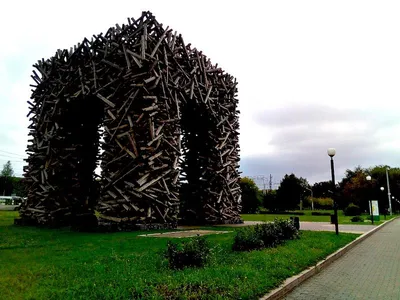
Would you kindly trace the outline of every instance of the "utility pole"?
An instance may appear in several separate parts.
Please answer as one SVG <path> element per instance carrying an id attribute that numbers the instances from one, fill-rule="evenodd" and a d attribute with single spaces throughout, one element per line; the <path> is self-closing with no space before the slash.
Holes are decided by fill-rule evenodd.
<path id="1" fill-rule="evenodd" d="M 269 182 L 269 192 L 273 191 L 272 190 L 272 176 L 270 173 Z"/>
<path id="2" fill-rule="evenodd" d="M 387 166 L 386 170 L 386 174 L 387 184 L 388 195 L 389 207 L 390 215 L 392 215 L 391 197 L 390 189 L 389 180 L 388 172 L 389 168 Z"/>
<path id="3" fill-rule="evenodd" d="M 254 176 L 245 176 L 247 177 L 254 180 L 262 180 L 263 192 L 263 194 L 266 194 L 266 189 L 267 181 L 266 183 L 267 177 L 264 175 L 256 175 Z M 269 181 L 268 183 L 269 187 L 269 191 L 272 191 L 272 186 L 275 185 L 279 185 L 279 183 L 273 182 L 272 181 L 273 176 L 270 173 L 269 177 Z"/>
<path id="4" fill-rule="evenodd" d="M 263 184 L 263 193 L 265 196 L 266 192 L 266 184 L 265 179 L 266 179 L 264 175 L 257 175 L 255 176 L 247 176 L 250 178 L 254 180 L 260 180 L 258 179 L 262 180 Z"/>
<path id="5" fill-rule="evenodd" d="M 312 187 L 308 188 L 309 187 L 304 186 L 305 189 L 311 192 L 311 208 L 312 206 L 311 210 L 313 211 L 314 210 L 313 195 Z"/>

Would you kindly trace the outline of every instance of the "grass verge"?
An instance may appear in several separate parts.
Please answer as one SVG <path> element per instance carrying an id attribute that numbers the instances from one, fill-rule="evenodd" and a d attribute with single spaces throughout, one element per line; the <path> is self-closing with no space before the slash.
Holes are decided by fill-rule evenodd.
<path id="1" fill-rule="evenodd" d="M 276 287 L 287 278 L 300 272 L 356 238 L 357 234 L 341 234 L 337 236 L 331 232 L 315 232 L 305 231 L 301 233 L 301 239 L 289 241 L 285 244 L 276 248 L 250 252 L 231 252 L 234 233 L 207 236 L 213 248 L 214 256 L 206 268 L 198 269 L 190 268 L 178 271 L 169 270 L 166 262 L 158 254 L 165 249 L 168 238 L 137 237 L 144 232 L 93 234 L 72 232 L 66 229 L 58 230 L 42 229 L 30 227 L 17 227 L 11 224 L 16 212 L 0 212 L 0 293 L 2 299 L 200 299 L 255 299 Z M 235 230 L 230 227 L 223 230 Z"/>

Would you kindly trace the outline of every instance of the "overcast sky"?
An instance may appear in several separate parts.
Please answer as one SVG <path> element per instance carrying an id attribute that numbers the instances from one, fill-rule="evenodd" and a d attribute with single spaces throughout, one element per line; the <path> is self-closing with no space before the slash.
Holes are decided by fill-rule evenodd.
<path id="1" fill-rule="evenodd" d="M 272 174 L 274 182 L 279 182 L 285 173 L 292 173 L 307 178 L 310 182 L 330 180 L 329 158 L 326 152 L 329 147 L 336 148 L 335 164 L 338 181 L 346 169 L 361 165 L 365 167 L 380 164 L 399 166 L 400 124 L 400 1 L 219 1 L 77 1 L 23 1 L 13 0 L 2 4 L 0 23 L 2 29 L 0 55 L 0 165 L 4 164 L 8 158 L 12 161 L 17 175 L 21 175 L 27 140 L 27 102 L 31 94 L 30 89 L 32 65 L 39 59 L 51 57 L 57 49 L 67 48 L 94 34 L 107 31 L 109 27 L 126 22 L 127 17 L 138 18 L 143 10 L 150 10 L 164 26 L 169 26 L 182 34 L 186 42 L 201 50 L 216 63 L 239 80 L 240 117 L 241 171 L 248 176 Z"/>

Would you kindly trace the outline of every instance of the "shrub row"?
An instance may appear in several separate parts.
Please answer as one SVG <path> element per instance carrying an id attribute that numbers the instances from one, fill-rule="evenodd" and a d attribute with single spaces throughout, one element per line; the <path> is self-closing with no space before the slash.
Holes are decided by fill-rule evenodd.
<path id="1" fill-rule="evenodd" d="M 261 224 L 249 227 L 245 227 L 239 230 L 235 236 L 233 245 L 232 249 L 235 251 L 249 251 L 258 249 L 274 247 L 285 242 L 287 240 L 299 238 L 299 232 L 291 220 L 276 220 L 272 223 Z"/>
<path id="2" fill-rule="evenodd" d="M 305 215 L 305 213 L 303 212 L 299 212 L 293 211 L 295 212 L 289 211 L 260 211 L 259 214 L 273 214 L 290 215 Z"/>
<path id="3" fill-rule="evenodd" d="M 307 207 L 311 208 L 313 202 L 314 209 L 333 209 L 333 199 L 331 198 L 316 198 L 306 197 L 303 201 L 303 207 Z"/>
<path id="4" fill-rule="evenodd" d="M 329 212 L 312 212 L 311 215 L 316 216 L 329 216 L 332 214 Z"/>
<path id="5" fill-rule="evenodd" d="M 299 232 L 296 228 L 291 220 L 276 220 L 272 223 L 268 223 L 252 226 L 242 228 L 237 231 L 232 248 L 235 251 L 248 251 L 270 247 L 274 247 L 285 242 L 287 240 L 299 238 Z M 167 249 L 162 253 L 163 257 L 167 259 L 169 268 L 174 269 L 182 269 L 186 267 L 202 267 L 206 264 L 212 253 L 212 249 L 208 241 L 203 237 L 198 237 L 179 243 L 177 243 L 170 241 L 167 242 Z"/>

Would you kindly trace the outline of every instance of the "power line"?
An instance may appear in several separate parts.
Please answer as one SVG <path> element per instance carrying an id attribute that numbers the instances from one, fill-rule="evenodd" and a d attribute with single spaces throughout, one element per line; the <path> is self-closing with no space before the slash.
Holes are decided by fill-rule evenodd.
<path id="1" fill-rule="evenodd" d="M 266 188 L 267 184 L 266 179 L 269 178 L 268 187 L 269 185 L 269 190 L 272 190 L 272 186 L 277 186 L 281 183 L 272 182 L 272 176 L 271 174 L 268 176 L 263 175 L 245 176 L 247 177 L 254 180 L 257 186 L 260 187 L 261 185 L 261 189 L 265 192 L 264 193 L 266 192 Z M 257 180 L 262 180 L 262 182 L 261 184 L 257 183 Z"/>
<path id="2" fill-rule="evenodd" d="M 0 155 L 1 157 L 10 158 L 12 159 L 23 160 L 23 158 L 15 157 L 10 156 L 6 155 L 0 153 Z"/>
<path id="3" fill-rule="evenodd" d="M 0 152 L 7 153 L 5 154 L 10 154 L 15 156 L 19 156 L 25 158 L 26 156 L 19 154 L 15 153 L 2 150 L 0 150 Z"/>
<path id="4" fill-rule="evenodd" d="M 6 162 L 10 161 L 11 163 L 22 164 L 27 164 L 27 162 L 23 161 L 14 160 L 6 158 L 4 158 L 0 157 L 0 162 L 8 163 Z"/>

